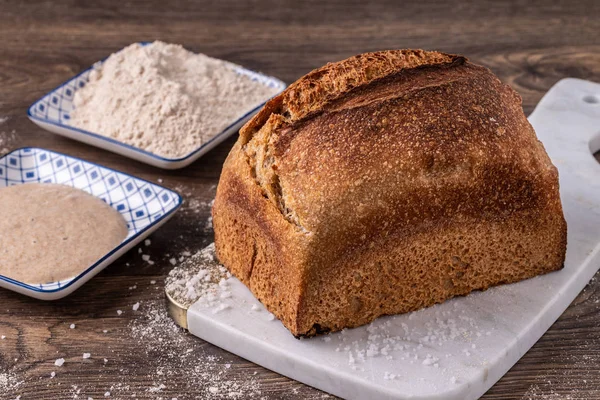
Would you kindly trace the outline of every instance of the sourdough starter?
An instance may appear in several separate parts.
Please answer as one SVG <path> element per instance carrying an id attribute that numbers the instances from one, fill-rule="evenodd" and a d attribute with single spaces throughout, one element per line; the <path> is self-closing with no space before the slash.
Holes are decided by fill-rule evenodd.
<path id="1" fill-rule="evenodd" d="M 62 185 L 32 183 L 0 188 L 0 275 L 31 284 L 49 283 L 66 279 L 78 275 L 116 246 L 126 237 L 128 231 L 124 220 L 119 213 L 101 200 L 81 190 Z"/>

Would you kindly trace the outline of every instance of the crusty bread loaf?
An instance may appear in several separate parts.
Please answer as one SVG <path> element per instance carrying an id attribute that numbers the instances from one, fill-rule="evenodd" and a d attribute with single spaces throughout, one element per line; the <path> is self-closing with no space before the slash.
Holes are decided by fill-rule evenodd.
<path id="1" fill-rule="evenodd" d="M 562 268 L 566 250 L 566 226 L 559 197 L 558 174 L 523 113 L 519 95 L 496 78 L 488 69 L 468 62 L 464 57 L 420 50 L 399 50 L 362 54 L 312 71 L 269 102 L 240 132 L 240 136 L 224 165 L 213 210 L 216 249 L 220 260 L 297 338 L 363 325 L 382 315 L 408 312 L 495 285 L 514 282 Z"/>

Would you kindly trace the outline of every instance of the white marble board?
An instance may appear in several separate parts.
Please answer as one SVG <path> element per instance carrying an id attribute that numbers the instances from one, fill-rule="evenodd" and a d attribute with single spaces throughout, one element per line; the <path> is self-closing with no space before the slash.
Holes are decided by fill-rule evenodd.
<path id="1" fill-rule="evenodd" d="M 600 166 L 591 154 L 600 149 L 600 84 L 573 79 L 563 79 L 550 89 L 529 118 L 560 174 L 561 195 L 568 226 L 568 247 L 565 268 L 560 271 L 515 284 L 497 287 L 409 314 L 381 318 L 367 326 L 311 339 L 297 340 L 276 320 L 271 316 L 236 278 L 229 278 L 229 290 L 233 296 L 222 301 L 231 307 L 217 311 L 198 302 L 188 310 L 188 326 L 191 333 L 231 352 L 274 371 L 343 398 L 352 399 L 475 399 L 483 394 L 514 365 L 555 321 L 584 287 L 600 266 Z"/>

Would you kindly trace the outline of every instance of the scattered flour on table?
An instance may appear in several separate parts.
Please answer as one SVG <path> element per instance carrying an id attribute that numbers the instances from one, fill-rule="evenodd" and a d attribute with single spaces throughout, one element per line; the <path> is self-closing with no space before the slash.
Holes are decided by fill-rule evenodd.
<path id="1" fill-rule="evenodd" d="M 20 387 L 24 382 L 17 379 L 13 373 L 7 372 L 0 372 L 0 393 L 8 392 L 9 391 L 14 390 Z"/>
<path id="2" fill-rule="evenodd" d="M 558 366 L 553 368 L 540 368 L 532 379 L 534 383 L 530 385 L 522 400 L 549 399 L 581 399 L 586 398 L 586 394 L 597 392 L 597 373 L 595 369 L 599 362 L 600 357 L 597 353 L 598 339 L 589 341 L 583 341 L 577 349 L 567 347 L 548 357 L 545 363 L 550 366 Z M 559 341 L 553 341 L 558 347 L 562 347 Z M 565 338 L 560 340 L 567 342 L 570 340 Z"/>
<path id="3" fill-rule="evenodd" d="M 140 302 L 138 312 L 124 313 L 122 318 L 115 318 L 115 322 L 124 321 L 125 325 L 101 330 L 108 345 L 104 355 L 97 351 L 85 362 L 64 363 L 64 358 L 49 361 L 53 368 L 62 365 L 58 373 L 53 372 L 46 385 L 61 394 L 60 398 L 85 399 L 99 399 L 109 392 L 109 398 L 121 399 L 134 398 L 219 400 L 224 399 L 280 399 L 280 393 L 270 391 L 281 384 L 273 381 L 278 376 L 270 372 L 245 372 L 247 362 L 242 362 L 241 367 L 235 364 L 237 358 L 193 336 L 178 326 L 168 315 L 162 290 L 152 290 L 149 297 L 134 299 L 128 304 Z M 195 277 L 200 270 L 207 255 L 205 250 L 192 254 L 188 250 L 166 256 L 165 262 L 174 257 L 177 267 L 195 268 Z M 14 377 L 21 376 L 0 372 L 0 393 L 24 394 L 25 382 L 20 382 Z M 85 383 L 69 381 L 68 367 L 85 369 L 98 378 Z M 227 273 L 218 268 L 211 271 L 211 288 L 225 294 L 228 286 L 223 283 Z M 303 398 L 310 400 L 330 398 L 327 394 L 316 391 L 306 391 Z M 135 345 L 123 347 L 111 345 L 113 340 L 121 340 Z M 290 382 L 290 389 L 297 393 L 302 384 Z M 214 246 L 209 246 L 208 256 L 214 263 Z M 145 362 L 139 364 L 140 356 Z M 78 331 L 69 331 L 72 336 Z M 139 285 L 141 291 L 146 285 Z M 125 315 L 131 321 L 125 322 Z M 152 289 L 160 286 L 152 284 Z M 114 370 L 120 371 L 116 376 Z M 87 352 L 83 357 L 88 358 Z"/>
<path id="4" fill-rule="evenodd" d="M 168 158 L 175 158 L 187 155 L 235 121 L 277 93 L 277 89 L 269 87 L 235 71 L 239 66 L 229 62 L 190 52 L 181 46 L 157 41 L 147 45 L 133 44 L 114 54 L 101 64 L 97 64 L 91 73 L 87 85 L 75 92 L 74 103 L 75 108 L 71 115 L 71 124 L 76 127 L 100 134 Z"/>
<path id="5" fill-rule="evenodd" d="M 198 195 L 199 191 L 195 191 L 184 185 L 178 185 L 172 188 L 184 197 L 184 201 L 180 210 L 179 213 L 189 214 L 188 215 L 209 213 L 214 203 L 214 198 L 217 185 L 211 185 L 208 189 L 202 188 L 202 193 L 213 197 L 210 201 L 201 200 Z M 212 223 L 211 228 L 212 230 Z"/>
<path id="6" fill-rule="evenodd" d="M 6 154 L 6 153 L 10 152 L 12 148 L 14 148 L 17 144 L 17 137 L 16 130 L 9 131 L 11 132 L 5 131 L 0 131 L 0 155 Z M 8 118 L 4 118 L 4 122 L 0 122 L 1 126 Z"/>
<path id="7" fill-rule="evenodd" d="M 162 394 L 166 398 L 178 397 L 185 393 L 194 393 L 194 398 L 205 399 L 233 399 L 262 398 L 260 383 L 256 377 L 243 374 L 233 375 L 222 361 L 222 357 L 214 355 L 212 346 L 207 347 L 203 341 L 185 333 L 183 329 L 176 325 L 168 315 L 164 306 L 164 300 L 160 299 L 151 302 L 143 309 L 144 313 L 141 318 L 133 320 L 130 324 L 132 336 L 140 346 L 139 351 L 145 352 L 151 362 L 151 376 L 154 381 L 153 385 L 146 389 L 147 393 Z M 184 391 L 173 386 L 173 382 L 180 380 L 183 375 L 188 385 Z"/>

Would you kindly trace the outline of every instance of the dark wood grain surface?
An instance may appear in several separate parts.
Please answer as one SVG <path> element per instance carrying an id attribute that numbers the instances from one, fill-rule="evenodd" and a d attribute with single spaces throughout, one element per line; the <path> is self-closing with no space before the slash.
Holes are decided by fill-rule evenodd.
<path id="1" fill-rule="evenodd" d="M 0 118 L 8 118 L 0 126 L 0 152 L 23 146 L 39 146 L 64 152 L 164 184 L 181 192 L 187 201 L 182 211 L 151 237 L 152 244 L 141 251 L 156 262 L 152 265 L 143 261 L 137 249 L 128 253 L 70 297 L 56 302 L 40 302 L 2 289 L 0 294 L 0 399 L 26 399 L 103 398 L 107 391 L 112 398 L 215 398 L 318 399 L 327 394 L 275 374 L 186 334 L 170 325 L 164 314 L 162 282 L 172 266 L 168 259 L 201 248 L 212 240 L 206 218 L 222 164 L 234 139 L 228 141 L 189 167 L 178 171 L 164 171 L 45 132 L 28 121 L 25 114 L 29 103 L 94 62 L 135 41 L 165 40 L 279 77 L 289 83 L 317 66 L 361 52 L 392 48 L 425 48 L 465 54 L 474 61 L 489 67 L 523 96 L 523 107 L 528 114 L 543 95 L 559 78 L 572 77 L 600 81 L 600 1 L 421 1 L 415 2 L 377 1 L 235 1 L 201 2 L 127 1 L 70 1 L 36 2 L 0 1 Z M 538 343 L 484 396 L 489 399 L 554 398 L 585 399 L 600 398 L 600 281 L 593 280 Z M 57 358 L 65 358 L 63 367 L 54 366 Z M 138 301 L 142 304 L 136 313 L 131 306 Z M 90 359 L 83 359 L 82 353 L 91 353 Z"/>

